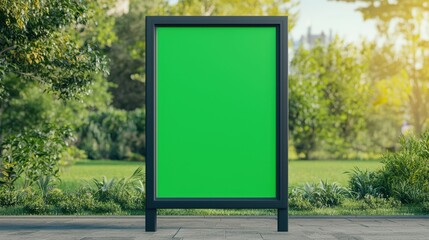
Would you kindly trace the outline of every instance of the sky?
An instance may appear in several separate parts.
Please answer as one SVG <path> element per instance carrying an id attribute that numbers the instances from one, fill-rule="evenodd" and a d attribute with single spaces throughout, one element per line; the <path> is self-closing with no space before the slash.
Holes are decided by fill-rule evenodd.
<path id="1" fill-rule="evenodd" d="M 312 34 L 319 34 L 323 31 L 328 35 L 331 28 L 334 35 L 337 34 L 341 37 L 350 42 L 357 42 L 363 38 L 368 39 L 374 39 L 376 32 L 376 27 L 374 21 L 364 21 L 362 15 L 354 9 L 360 5 L 355 4 L 323 0 L 300 0 L 298 8 L 299 14 L 298 21 L 294 29 L 292 30 L 291 34 L 294 40 L 298 40 L 301 36 L 306 34 L 309 26 L 312 28 Z"/>

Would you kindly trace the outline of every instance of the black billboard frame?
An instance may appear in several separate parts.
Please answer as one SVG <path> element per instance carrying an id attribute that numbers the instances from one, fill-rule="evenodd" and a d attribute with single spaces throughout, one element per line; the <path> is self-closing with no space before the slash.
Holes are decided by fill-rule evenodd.
<path id="1" fill-rule="evenodd" d="M 146 16 L 146 23 L 146 201 L 145 228 L 146 232 L 156 231 L 157 225 L 157 209 L 176 208 L 240 209 L 277 209 L 277 231 L 288 231 L 288 66 L 288 39 L 287 34 L 288 18 L 284 16 L 226 16 L 222 17 L 180 16 Z M 161 26 L 176 27 L 260 27 L 276 27 L 276 83 L 276 150 L 277 161 L 276 183 L 276 198 L 156 198 L 156 134 L 155 130 L 156 116 L 156 28 Z"/>

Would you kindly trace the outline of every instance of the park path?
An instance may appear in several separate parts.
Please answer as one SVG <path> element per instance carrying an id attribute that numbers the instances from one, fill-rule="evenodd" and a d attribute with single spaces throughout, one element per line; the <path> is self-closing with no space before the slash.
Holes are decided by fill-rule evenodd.
<path id="1" fill-rule="evenodd" d="M 106 217 L 46 216 L 35 217 L 25 216 L 23 217 L 0 217 L 0 240 L 45 240 L 66 240 L 70 239 L 81 240 L 111 240 L 172 239 L 176 240 L 183 239 L 257 239 L 261 240 L 276 239 L 298 240 L 315 239 L 357 240 L 364 239 L 386 239 L 391 240 L 422 239 L 429 240 L 429 217 L 290 217 L 289 233 L 276 233 L 276 219 L 272 217 L 198 217 L 162 216 L 158 218 L 158 231 L 154 233 L 144 233 L 144 217 Z"/>

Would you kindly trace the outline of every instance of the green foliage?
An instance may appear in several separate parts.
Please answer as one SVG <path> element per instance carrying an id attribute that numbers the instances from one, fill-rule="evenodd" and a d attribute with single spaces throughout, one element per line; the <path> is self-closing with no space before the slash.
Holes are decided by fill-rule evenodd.
<path id="1" fill-rule="evenodd" d="M 56 205 L 60 202 L 64 200 L 66 197 L 66 196 L 61 189 L 55 188 L 53 188 L 53 189 L 49 191 L 45 199 L 45 202 L 50 205 Z"/>
<path id="2" fill-rule="evenodd" d="M 366 195 L 362 198 L 360 208 L 363 209 L 368 209 L 387 208 L 398 208 L 401 206 L 401 202 L 393 198 L 388 198 L 388 199 L 371 195 L 367 194 L 369 195 Z"/>
<path id="3" fill-rule="evenodd" d="M 429 75 L 427 58 L 429 57 L 429 42 L 425 37 L 426 31 L 424 26 L 429 21 L 429 9 L 427 5 L 427 1 L 416 0 L 404 1 L 399 1 L 381 0 L 377 1 L 357 0 L 336 0 L 339 1 L 359 3 L 357 10 L 361 12 L 365 20 L 374 20 L 377 25 L 377 29 L 379 33 L 379 37 L 386 46 L 395 45 L 396 58 L 400 64 L 395 64 L 395 68 L 405 72 L 401 79 L 412 90 L 407 92 L 406 103 L 406 108 L 403 114 L 409 115 L 414 130 L 417 134 L 421 134 L 427 127 L 429 116 L 429 90 L 428 83 Z M 393 78 L 387 78 L 392 82 Z"/>
<path id="4" fill-rule="evenodd" d="M 35 198 L 29 199 L 25 202 L 23 207 L 25 212 L 31 214 L 43 214 L 47 212 L 49 207 L 48 206 L 43 200 L 41 197 L 39 197 Z"/>
<path id="5" fill-rule="evenodd" d="M 349 191 L 336 183 L 335 182 L 330 184 L 326 181 L 321 180 L 319 184 L 315 184 L 307 183 L 304 186 L 293 191 L 292 197 L 298 199 L 296 200 L 302 201 L 301 207 L 306 207 L 307 203 L 304 201 L 308 201 L 312 206 L 320 208 L 321 207 L 331 207 L 340 205 L 342 201 L 345 197 L 349 195 Z"/>
<path id="6" fill-rule="evenodd" d="M 402 60 L 395 50 L 394 43 L 378 46 L 376 41 L 369 44 L 368 47 L 370 50 L 368 55 L 369 59 L 369 64 L 366 75 L 371 85 L 370 95 L 372 100 L 367 113 L 365 117 L 367 126 L 364 132 L 367 143 L 366 149 L 374 152 L 383 153 L 387 150 L 392 151 L 400 147 L 397 141 L 401 134 L 399 130 L 404 122 L 404 116 L 407 109 L 406 103 L 408 100 L 408 96 L 410 89 L 408 85 L 408 80 L 405 79 L 407 74 L 403 69 L 403 65 Z"/>
<path id="7" fill-rule="evenodd" d="M 93 179 L 93 182 L 95 186 L 95 194 L 97 198 L 98 199 L 102 201 L 107 201 L 114 197 L 115 194 L 118 189 L 115 178 L 109 179 L 108 181 L 106 176 L 103 176 L 102 180 Z"/>
<path id="8" fill-rule="evenodd" d="M 107 177 L 103 177 L 101 180 L 93 179 L 93 185 L 89 188 L 81 188 L 76 192 L 72 192 L 67 194 L 57 193 L 54 195 L 53 191 L 48 193 L 48 199 L 57 199 L 49 201 L 58 207 L 62 213 L 69 214 L 73 214 L 86 212 L 101 213 L 116 213 L 122 210 L 140 210 L 144 208 L 144 188 L 143 181 L 144 175 L 142 172 L 142 168 L 137 168 L 130 177 L 118 179 L 114 178 L 108 181 Z"/>
<path id="9" fill-rule="evenodd" d="M 300 190 L 295 188 L 289 196 L 289 200 L 288 205 L 292 210 L 310 210 L 314 208 L 313 204 L 307 199 L 305 198 Z"/>
<path id="10" fill-rule="evenodd" d="M 0 79 L 9 74 L 13 73 L 31 82 L 38 82 L 44 87 L 56 93 L 63 99 L 76 97 L 76 94 L 87 90 L 88 86 L 91 82 L 93 73 L 103 71 L 103 60 L 90 44 L 80 44 L 71 36 L 71 32 L 79 30 L 79 26 L 84 26 L 87 20 L 87 12 L 88 6 L 86 1 L 69 0 L 47 1 L 28 0 L 11 1 L 1 0 L 0 5 L 0 56 L 1 64 Z M 8 98 L 9 92 L 3 91 L 0 95 L 1 99 Z M 0 80 L 0 89 L 4 90 L 2 82 Z"/>
<path id="11" fill-rule="evenodd" d="M 67 140 L 70 136 L 70 129 L 53 126 L 47 126 L 43 129 L 33 129 L 22 132 L 24 133 L 8 136 L 2 144 L 3 150 L 0 161 L 0 184 L 5 185 L 10 188 L 13 188 L 14 184 L 18 178 L 22 175 L 24 176 L 24 185 L 28 186 L 39 179 L 42 176 L 47 176 L 58 177 L 58 163 L 65 148 Z"/>
<path id="12" fill-rule="evenodd" d="M 144 206 L 145 190 L 143 181 L 144 177 L 143 169 L 144 168 L 140 167 L 135 170 L 131 176 L 126 178 L 122 178 L 118 180 L 114 178 L 110 180 L 105 177 L 101 180 L 94 179 L 94 195 L 97 200 L 102 202 L 106 202 L 113 201 L 117 203 L 124 209 L 140 209 Z"/>
<path id="13" fill-rule="evenodd" d="M 49 193 L 52 188 L 52 180 L 53 180 L 51 176 L 40 176 L 36 183 L 41 193 L 42 198 L 45 202 L 46 201 Z"/>
<path id="14" fill-rule="evenodd" d="M 401 140 L 401 148 L 398 152 L 384 154 L 383 159 L 384 166 L 381 172 L 381 181 L 385 189 L 386 196 L 392 196 L 400 200 L 404 203 L 417 203 L 427 201 L 429 196 L 429 132 L 427 132 L 418 137 L 413 136 L 407 137 L 403 137 Z"/>
<path id="15" fill-rule="evenodd" d="M 99 204 L 94 198 L 94 196 L 91 190 L 84 188 L 82 188 L 77 191 L 72 193 L 68 193 L 64 195 L 66 196 L 60 200 L 57 204 L 57 205 L 62 213 L 67 214 L 73 214 L 80 213 L 84 211 L 93 211 L 96 207 L 97 204 Z"/>
<path id="16" fill-rule="evenodd" d="M 371 196 L 376 197 L 381 196 L 381 187 L 379 183 L 379 176 L 376 172 L 372 172 L 367 170 L 362 170 L 356 167 L 353 170 L 346 172 L 349 176 L 349 185 L 351 192 L 355 197 L 357 199 L 362 199 L 367 196 Z"/>
<path id="17" fill-rule="evenodd" d="M 298 154 L 302 154 L 305 159 L 315 158 L 315 151 L 322 148 L 329 153 L 331 157 L 346 157 L 348 152 L 359 143 L 359 134 L 365 127 L 364 117 L 366 112 L 368 101 L 368 85 L 362 80 L 367 64 L 367 60 L 362 52 L 367 50 L 348 44 L 336 37 L 328 46 L 320 44 L 308 50 L 302 47 L 297 50 L 291 63 L 290 86 L 289 96 L 290 100 L 290 130 L 292 141 Z"/>
<path id="18" fill-rule="evenodd" d="M 47 123 L 62 126 L 69 126 L 74 129 L 81 125 L 88 117 L 90 111 L 100 110 L 105 109 L 110 102 L 110 95 L 107 93 L 108 85 L 104 79 L 100 76 L 96 76 L 91 86 L 91 91 L 88 95 L 82 96 L 80 100 L 69 100 L 66 102 L 58 99 L 55 95 L 45 92 L 36 83 L 28 83 L 22 79 L 15 75 L 10 75 L 2 80 L 10 96 L 10 99 L 0 102 L 0 142 L 2 137 L 12 134 L 17 134 L 26 129 L 40 128 L 44 127 Z"/>
<path id="19" fill-rule="evenodd" d="M 121 206 L 115 202 L 113 201 L 109 201 L 107 202 L 98 202 L 95 206 L 94 210 L 92 210 L 96 213 L 116 213 L 121 211 Z"/>
<path id="20" fill-rule="evenodd" d="M 68 198 L 64 200 L 59 202 L 58 205 L 58 206 L 60 210 L 63 214 L 74 214 L 79 212 L 82 211 L 82 207 L 79 199 L 73 198 Z"/>
<path id="21" fill-rule="evenodd" d="M 13 206 L 19 202 L 19 195 L 17 191 L 9 189 L 10 188 L 0 187 L 0 206 Z"/>
<path id="22" fill-rule="evenodd" d="M 138 109 L 128 112 L 121 110 L 110 109 L 107 111 L 94 113 L 90 115 L 88 122 L 83 125 L 79 130 L 79 137 L 78 147 L 86 152 L 91 159 L 118 159 L 139 160 L 143 160 L 142 156 L 145 152 L 145 113 L 143 109 Z"/>
<path id="23" fill-rule="evenodd" d="M 423 202 L 422 205 L 422 211 L 427 214 L 429 214 L 429 201 L 425 201 L 427 202 Z"/>
<path id="24" fill-rule="evenodd" d="M 71 146 L 67 148 L 66 149 L 62 155 L 59 163 L 61 167 L 68 167 L 72 165 L 73 165 L 76 160 L 87 159 L 88 157 L 85 151 L 79 149 L 75 146 Z"/>
<path id="25" fill-rule="evenodd" d="M 100 41 L 92 39 L 96 34 L 91 26 L 97 25 L 92 18 L 101 17 L 102 13 L 95 13 L 103 0 L 94 2 L 75 0 L 43 1 L 28 0 L 7 1 L 1 0 L 0 5 L 0 150 L 0 184 L 6 184 L 10 189 L 18 178 L 24 175 L 24 183 L 26 187 L 41 176 L 58 176 L 58 162 L 60 157 L 66 162 L 71 162 L 71 154 L 61 156 L 65 146 L 64 140 L 72 129 L 79 125 L 89 110 L 95 110 L 111 101 L 107 93 L 107 85 L 101 74 L 105 73 L 105 61 L 100 53 L 98 45 Z M 90 104 L 80 104 L 78 100 L 92 100 Z M 89 94 L 95 90 L 104 90 L 104 93 Z M 70 126 L 71 130 L 65 130 L 66 126 Z"/>

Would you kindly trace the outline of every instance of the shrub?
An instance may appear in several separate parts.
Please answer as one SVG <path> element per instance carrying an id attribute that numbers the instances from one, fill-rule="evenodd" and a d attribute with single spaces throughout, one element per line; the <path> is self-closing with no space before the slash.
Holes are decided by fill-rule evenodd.
<path id="1" fill-rule="evenodd" d="M 40 197 L 40 196 L 37 191 L 30 187 L 26 187 L 19 190 L 17 190 L 18 196 L 18 204 L 24 204 L 27 202 L 31 201 Z"/>
<path id="2" fill-rule="evenodd" d="M 62 200 L 57 203 L 58 207 L 59 207 L 60 211 L 66 214 L 73 214 L 85 211 L 93 211 L 98 203 L 94 198 L 94 196 L 90 190 L 83 188 L 84 189 L 79 189 L 76 193 L 72 193 L 66 194 Z"/>
<path id="3" fill-rule="evenodd" d="M 401 149 L 397 152 L 393 153 L 389 153 L 383 156 L 384 167 L 381 171 L 381 182 L 383 185 L 386 196 L 393 196 L 404 203 L 417 203 L 427 201 L 429 197 L 429 132 L 427 132 L 418 137 L 412 136 L 405 138 L 404 136 L 401 140 Z"/>
<path id="4" fill-rule="evenodd" d="M 129 112 L 122 110 L 114 109 L 110 109 L 103 112 L 95 112 L 90 115 L 87 122 L 78 129 L 78 147 L 86 152 L 90 159 L 116 159 L 139 160 L 144 160 L 145 148 L 145 113 L 144 109 L 138 109 Z"/>
<path id="5" fill-rule="evenodd" d="M 384 208 L 397 208 L 401 206 L 401 202 L 393 198 L 387 198 L 377 197 L 367 194 L 369 195 L 365 195 L 362 199 L 362 203 L 363 203 L 361 206 L 362 209 L 366 209 L 371 208 L 369 209 Z"/>
<path id="6" fill-rule="evenodd" d="M 2 152 L 0 160 L 0 185 L 5 185 L 10 188 L 13 188 L 16 181 L 22 174 L 24 177 L 24 186 L 29 186 L 33 183 L 38 180 L 40 176 L 58 176 L 58 164 L 60 157 L 66 146 L 66 142 L 70 136 L 70 129 L 66 128 L 47 125 L 42 129 L 37 129 L 25 130 L 18 134 L 10 135 L 5 139 L 1 146 Z"/>
<path id="7" fill-rule="evenodd" d="M 340 205 L 341 202 L 346 195 L 350 194 L 348 190 L 342 187 L 336 183 L 335 182 L 330 184 L 327 181 L 325 182 L 321 180 L 318 188 L 319 194 L 319 201 L 321 202 L 323 206 L 327 206 L 328 207 Z"/>
<path id="8" fill-rule="evenodd" d="M 59 204 L 57 205 L 62 213 L 67 214 L 72 214 L 80 212 L 83 210 L 82 206 L 79 201 L 78 199 L 68 196 L 68 197 L 57 203 Z"/>
<path id="9" fill-rule="evenodd" d="M 19 196 L 18 192 L 12 189 L 2 187 L 1 189 L 0 187 L 0 206 L 12 206 L 18 203 L 19 197 Z"/>
<path id="10" fill-rule="evenodd" d="M 42 195 L 43 200 L 46 201 L 49 192 L 52 188 L 52 184 L 53 180 L 51 177 L 52 176 L 40 176 L 37 182 L 36 183 Z"/>
<path id="11" fill-rule="evenodd" d="M 309 200 L 304 198 L 301 191 L 296 190 L 298 189 L 293 189 L 292 193 L 289 196 L 289 203 L 288 203 L 290 208 L 296 210 L 310 210 L 314 208 L 314 207 L 310 202 Z"/>
<path id="12" fill-rule="evenodd" d="M 393 194 L 396 198 L 397 199 L 404 203 L 416 203 L 424 201 L 427 199 L 425 188 L 419 187 L 419 185 L 413 184 L 408 181 L 401 181 L 392 188 L 393 190 Z"/>
<path id="13" fill-rule="evenodd" d="M 429 201 L 425 201 L 427 202 L 423 202 L 422 205 L 422 212 L 426 214 L 429 214 Z"/>
<path id="14" fill-rule="evenodd" d="M 144 182 L 143 184 L 144 175 L 142 171 L 142 167 L 140 167 L 135 170 L 131 176 L 126 178 L 122 178 L 118 180 L 114 178 L 109 181 L 105 176 L 101 180 L 93 179 L 93 181 L 95 188 L 93 188 L 95 198 L 99 201 L 104 202 L 113 201 L 117 203 L 124 209 L 142 209 L 144 205 Z"/>
<path id="15" fill-rule="evenodd" d="M 107 202 L 97 202 L 93 211 L 96 213 L 116 213 L 121 211 L 121 206 L 113 201 L 109 201 Z"/>
<path id="16" fill-rule="evenodd" d="M 350 177 L 349 181 L 349 185 L 352 195 L 357 199 L 363 199 L 366 195 L 377 196 L 377 197 L 382 196 L 381 190 L 382 188 L 379 182 L 379 177 L 376 172 L 371 172 L 367 170 L 363 171 L 356 167 L 352 171 L 346 172 Z"/>
<path id="17" fill-rule="evenodd" d="M 66 196 L 62 191 L 61 189 L 55 188 L 51 190 L 50 190 L 47 195 L 45 201 L 49 204 L 55 205 L 64 200 Z"/>
<path id="18" fill-rule="evenodd" d="M 293 190 L 297 193 L 293 194 L 297 196 L 302 196 L 303 200 L 308 201 L 312 206 L 317 207 L 330 207 L 340 205 L 342 201 L 346 196 L 350 194 L 348 190 L 342 187 L 335 182 L 330 184 L 326 181 L 321 180 L 319 184 L 314 184 L 306 183 L 303 187 Z M 297 197 L 297 200 L 300 200 L 299 197 Z M 307 203 L 303 203 L 304 205 Z"/>
<path id="19" fill-rule="evenodd" d="M 45 204 L 45 203 L 41 197 L 37 197 L 39 198 L 29 199 L 24 204 L 24 208 L 23 208 L 26 213 L 33 214 L 43 214 L 47 212 L 48 208 L 47 204 Z"/>
<path id="20" fill-rule="evenodd" d="M 93 182 L 95 186 L 95 197 L 100 201 L 108 201 L 114 199 L 119 189 L 116 183 L 116 178 L 115 178 L 108 180 L 106 176 L 102 176 L 104 177 L 100 180 L 93 178 Z"/>

